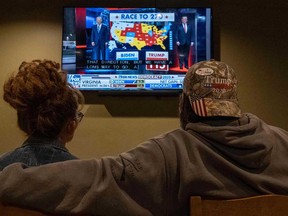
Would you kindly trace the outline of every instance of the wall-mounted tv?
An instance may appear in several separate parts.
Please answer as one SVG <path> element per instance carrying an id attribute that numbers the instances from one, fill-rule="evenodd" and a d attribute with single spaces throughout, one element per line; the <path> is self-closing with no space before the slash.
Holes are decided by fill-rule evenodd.
<path id="1" fill-rule="evenodd" d="M 189 67 L 197 62 L 213 58 L 212 15 L 211 8 L 202 7 L 188 8 L 130 8 L 64 7 L 62 55 L 62 69 L 68 72 L 67 81 L 80 90 L 90 90 L 102 93 L 147 93 L 151 94 L 164 93 L 181 93 L 183 79 Z"/>

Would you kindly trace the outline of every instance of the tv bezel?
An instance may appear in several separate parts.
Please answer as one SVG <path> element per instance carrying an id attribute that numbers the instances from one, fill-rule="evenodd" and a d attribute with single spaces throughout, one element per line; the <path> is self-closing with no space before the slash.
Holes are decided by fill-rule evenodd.
<path id="1" fill-rule="evenodd" d="M 78 89 L 82 92 L 83 96 L 89 100 L 87 101 L 93 101 L 92 97 L 93 98 L 99 96 L 151 96 L 153 97 L 172 96 L 172 97 L 177 96 L 182 93 L 182 89 L 155 89 L 151 90 L 141 89 L 133 90 L 127 89 L 123 89 L 111 90 L 113 89 L 105 90 L 94 90 Z M 211 39 L 210 48 L 211 59 L 214 59 L 220 61 L 220 33 L 218 21 L 215 15 L 215 12 L 213 7 L 209 5 L 202 5 L 200 6 L 196 4 L 191 3 L 190 5 L 185 7 L 183 6 L 173 6 L 165 7 L 151 6 L 151 8 L 164 9 L 171 8 L 201 8 L 211 8 L 211 18 L 210 35 Z M 84 5 L 64 6 L 62 12 L 63 10 L 62 17 L 62 30 L 61 45 L 63 45 L 64 25 L 64 12 L 65 8 L 111 8 L 111 6 L 105 5 L 94 5 L 88 4 L 90 5 Z M 122 6 L 116 6 L 119 8 L 150 8 L 149 6 L 144 6 L 146 7 L 140 6 Z M 61 47 L 61 65 L 63 65 L 63 50 Z"/>

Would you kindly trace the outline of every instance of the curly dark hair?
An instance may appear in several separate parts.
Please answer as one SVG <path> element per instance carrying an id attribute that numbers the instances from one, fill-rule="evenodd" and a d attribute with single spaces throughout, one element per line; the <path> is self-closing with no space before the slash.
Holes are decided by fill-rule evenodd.
<path id="1" fill-rule="evenodd" d="M 13 107 L 17 111 L 18 121 L 18 126 L 28 135 L 35 133 L 54 138 L 58 137 L 61 131 L 67 124 L 69 120 L 74 119 L 79 106 L 84 104 L 84 98 L 80 91 L 79 91 L 69 84 L 64 77 L 66 74 L 60 70 L 60 64 L 50 60 L 34 60 L 31 62 L 22 62 L 16 75 L 12 75 L 4 84 L 4 92 L 3 99 Z"/>

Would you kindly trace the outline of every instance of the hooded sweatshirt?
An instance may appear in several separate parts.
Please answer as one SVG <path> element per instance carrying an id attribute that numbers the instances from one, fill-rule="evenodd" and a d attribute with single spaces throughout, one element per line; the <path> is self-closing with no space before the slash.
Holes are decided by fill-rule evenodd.
<path id="1" fill-rule="evenodd" d="M 188 215 L 189 209 L 189 197 L 197 195 L 212 199 L 221 199 L 238 198 L 262 194 L 288 194 L 288 132 L 276 127 L 268 125 L 252 114 L 244 114 L 241 118 L 225 125 L 212 123 L 189 123 L 184 130 L 178 129 L 153 138 L 116 157 L 104 157 L 100 159 L 76 160 L 62 162 L 30 168 L 22 164 L 13 164 L 5 168 L 0 174 L 0 200 L 12 204 L 31 207 L 53 213 L 78 213 L 92 215 L 135 215 L 140 216 L 157 215 Z"/>

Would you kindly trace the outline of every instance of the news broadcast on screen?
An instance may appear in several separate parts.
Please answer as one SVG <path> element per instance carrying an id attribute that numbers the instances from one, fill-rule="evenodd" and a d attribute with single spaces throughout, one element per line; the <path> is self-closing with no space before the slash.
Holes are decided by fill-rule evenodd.
<path id="1" fill-rule="evenodd" d="M 182 85 L 185 74 L 190 66 L 197 62 L 213 58 L 212 51 L 212 13 L 211 8 L 131 8 L 67 7 L 63 12 L 62 69 L 68 72 L 67 78 L 69 83 L 80 90 L 119 91 L 173 91 L 178 92 L 182 90 Z"/>

